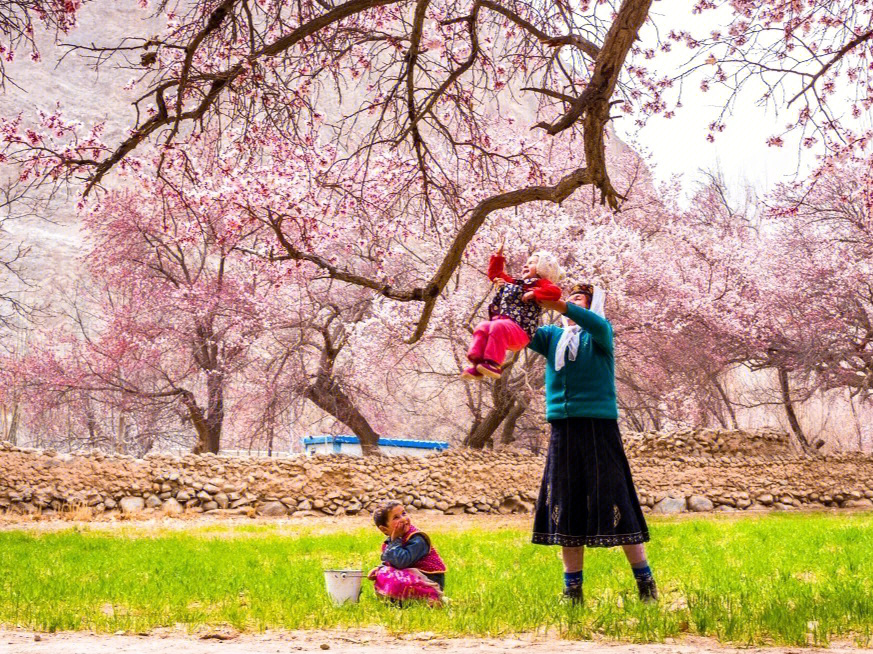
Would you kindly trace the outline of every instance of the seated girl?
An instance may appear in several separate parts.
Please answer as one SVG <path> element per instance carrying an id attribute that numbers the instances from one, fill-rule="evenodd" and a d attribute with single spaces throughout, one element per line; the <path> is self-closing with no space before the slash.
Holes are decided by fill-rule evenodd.
<path id="1" fill-rule="evenodd" d="M 429 537 L 412 525 L 404 506 L 400 502 L 391 500 L 384 503 L 374 512 L 374 521 L 379 530 L 388 537 L 382 545 L 381 565 L 369 572 L 368 578 L 374 581 L 376 593 L 393 601 L 423 599 L 433 606 L 442 605 L 446 567 L 437 551 L 432 545 Z"/>

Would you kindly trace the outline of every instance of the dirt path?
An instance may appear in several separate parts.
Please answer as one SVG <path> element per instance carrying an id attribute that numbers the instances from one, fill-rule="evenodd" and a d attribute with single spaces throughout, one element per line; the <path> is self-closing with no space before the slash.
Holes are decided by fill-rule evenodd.
<path id="1" fill-rule="evenodd" d="M 451 639 L 418 634 L 397 638 L 371 631 L 353 632 L 277 632 L 260 635 L 236 635 L 226 632 L 213 632 L 205 635 L 181 635 L 177 632 L 142 636 L 114 635 L 95 635 L 84 633 L 35 634 L 27 631 L 0 631 L 0 654 L 162 654 L 169 652 L 177 654 L 267 654 L 290 652 L 316 652 L 329 651 L 335 654 L 420 654 L 424 652 L 448 652 L 452 654 L 504 654 L 519 652 L 527 654 L 829 654 L 873 654 L 873 650 L 856 649 L 846 644 L 825 649 L 789 648 L 728 648 L 708 639 L 691 638 L 675 643 L 641 645 L 615 642 L 567 641 L 548 638 L 521 637 L 514 639 Z M 218 639 L 218 634 L 230 639 Z"/>

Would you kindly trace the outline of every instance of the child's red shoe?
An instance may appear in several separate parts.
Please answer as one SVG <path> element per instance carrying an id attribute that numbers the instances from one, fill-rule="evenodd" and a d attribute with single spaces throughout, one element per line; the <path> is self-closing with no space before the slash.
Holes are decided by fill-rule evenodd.
<path id="1" fill-rule="evenodd" d="M 483 378 L 482 374 L 477 371 L 476 367 L 470 367 L 461 372 L 461 378 L 468 381 L 476 380 L 477 381 L 481 381 Z"/>
<path id="2" fill-rule="evenodd" d="M 498 380 L 501 377 L 502 373 L 500 366 L 493 362 L 489 361 L 479 363 L 476 367 L 477 371 L 481 374 Z"/>

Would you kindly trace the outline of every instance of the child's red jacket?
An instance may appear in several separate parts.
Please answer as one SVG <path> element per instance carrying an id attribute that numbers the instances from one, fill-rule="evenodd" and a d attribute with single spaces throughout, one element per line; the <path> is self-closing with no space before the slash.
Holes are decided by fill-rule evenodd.
<path id="1" fill-rule="evenodd" d="M 499 278 L 509 283 L 521 285 L 525 291 L 533 291 L 535 300 L 540 301 L 555 301 L 560 300 L 562 294 L 561 289 L 549 280 L 544 278 L 538 278 L 531 280 L 525 280 L 513 278 L 504 272 L 505 259 L 502 255 L 496 254 L 491 256 L 489 263 L 487 274 L 492 283 L 495 279 Z"/>

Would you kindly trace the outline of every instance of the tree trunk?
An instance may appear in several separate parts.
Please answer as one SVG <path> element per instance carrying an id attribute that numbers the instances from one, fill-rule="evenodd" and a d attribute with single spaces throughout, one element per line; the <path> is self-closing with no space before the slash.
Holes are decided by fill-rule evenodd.
<path id="1" fill-rule="evenodd" d="M 88 401 L 86 409 L 86 424 L 89 436 L 89 445 L 91 448 L 95 448 L 99 446 L 99 442 L 101 438 L 99 432 L 99 425 L 94 414 L 90 401 Z"/>
<path id="2" fill-rule="evenodd" d="M 853 417 L 858 443 L 858 451 L 863 454 L 864 451 L 864 440 L 860 422 L 854 401 L 854 397 L 850 394 L 848 398 Z"/>
<path id="3" fill-rule="evenodd" d="M 641 432 L 645 431 L 645 424 L 639 416 L 636 410 L 625 406 L 621 406 L 621 413 L 625 418 L 625 420 L 629 423 L 632 430 L 637 432 Z"/>
<path id="4" fill-rule="evenodd" d="M 523 415 L 527 408 L 526 405 L 520 402 L 516 402 L 504 420 L 501 441 L 502 444 L 511 444 L 516 440 L 515 431 L 518 419 Z"/>
<path id="5" fill-rule="evenodd" d="M 729 414 L 731 421 L 732 429 L 739 429 L 738 423 L 735 412 L 732 405 L 722 384 L 718 381 L 717 377 L 713 377 L 712 382 L 717 390 L 722 401 Z"/>
<path id="6" fill-rule="evenodd" d="M 220 449 L 224 415 L 223 394 L 224 386 L 223 388 L 224 376 L 222 373 L 214 372 L 207 377 L 207 392 L 208 404 L 207 408 L 206 421 L 208 425 L 208 452 L 218 453 Z"/>
<path id="7" fill-rule="evenodd" d="M 356 407 L 350 397 L 331 379 L 323 375 L 318 375 L 314 383 L 308 387 L 304 395 L 318 407 L 345 425 L 358 437 L 364 456 L 381 455 L 378 443 L 380 436 Z"/>
<path id="8" fill-rule="evenodd" d="M 12 445 L 17 445 L 17 431 L 19 423 L 19 404 L 16 402 L 12 410 L 12 414 L 9 423 L 8 429 L 4 439 L 12 443 Z"/>
<path id="9" fill-rule="evenodd" d="M 801 427 L 793 406 L 790 394 L 789 378 L 788 371 L 782 366 L 777 367 L 782 401 L 790 427 L 797 440 L 800 444 L 802 449 L 807 452 L 811 452 L 811 447 Z"/>
<path id="10" fill-rule="evenodd" d="M 660 431 L 661 427 L 660 419 L 658 418 L 657 414 L 653 411 L 651 407 L 647 407 L 646 412 L 649 416 L 652 422 L 652 427 L 653 431 Z"/>
<path id="11" fill-rule="evenodd" d="M 510 364 L 504 369 L 502 377 L 495 381 L 491 389 L 492 407 L 485 416 L 474 423 L 464 441 L 464 446 L 474 449 L 482 449 L 487 446 L 494 447 L 493 436 L 500 425 L 510 414 L 518 402 L 515 395 L 508 387 L 510 374 L 513 366 L 518 358 L 513 358 Z"/>
<path id="12" fill-rule="evenodd" d="M 126 452 L 125 446 L 126 418 L 125 413 L 120 412 L 118 420 L 118 424 L 114 446 L 114 450 L 116 453 L 125 454 Z"/>
<path id="13" fill-rule="evenodd" d="M 482 449 L 487 446 L 493 446 L 493 435 L 500 425 L 509 414 L 515 404 L 514 400 L 511 400 L 507 403 L 503 403 L 491 409 L 479 423 L 475 425 L 473 430 L 468 434 L 464 441 L 464 446 L 476 449 Z"/>
<path id="14" fill-rule="evenodd" d="M 197 441 L 193 450 L 194 455 L 209 452 L 217 454 L 219 452 L 223 417 L 223 403 L 216 404 L 216 411 L 205 414 L 197 404 L 193 394 L 188 390 L 181 391 L 182 400 L 188 411 L 189 417 L 197 435 Z M 212 398 L 213 401 L 221 398 Z"/>

